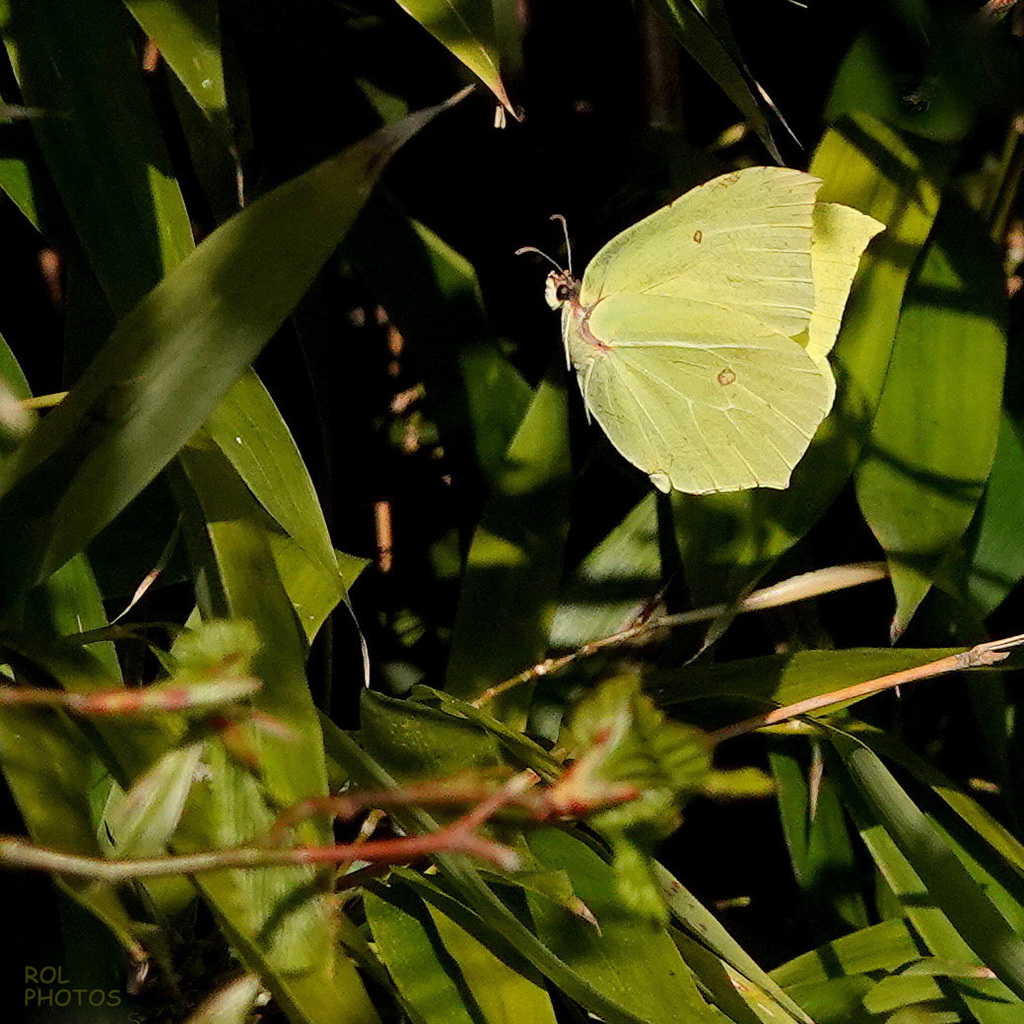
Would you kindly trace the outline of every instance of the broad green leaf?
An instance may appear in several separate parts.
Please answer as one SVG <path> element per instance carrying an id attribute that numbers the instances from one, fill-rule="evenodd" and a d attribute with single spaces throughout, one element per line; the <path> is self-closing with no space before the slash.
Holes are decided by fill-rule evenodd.
<path id="1" fill-rule="evenodd" d="M 402 998 L 424 1023 L 436 1021 L 440 1024 L 473 1024 L 479 1011 L 475 1005 L 467 1005 L 467 994 L 458 964 L 447 955 L 425 906 L 420 898 L 401 885 L 366 893 L 364 900 L 365 912 L 379 956 L 387 968 Z"/>
<path id="2" fill-rule="evenodd" d="M 923 72 L 920 66 L 921 55 L 908 47 L 887 45 L 876 36 L 867 33 L 855 40 L 839 69 L 826 110 L 828 121 L 855 114 L 868 114 L 897 128 L 920 135 L 937 142 L 953 143 L 960 141 L 971 128 L 975 112 L 959 83 L 942 73 L 941 57 L 931 46 L 925 59 L 933 63 L 933 68 Z"/>
<path id="3" fill-rule="evenodd" d="M 645 674 L 645 687 L 660 705 L 667 706 L 701 698 L 734 696 L 752 699 L 763 709 L 769 704 L 786 705 L 886 675 L 914 668 L 957 653 L 962 649 L 855 649 L 843 651 L 811 650 L 752 659 L 742 659 L 710 666 L 698 665 L 683 669 L 651 670 Z M 851 703 L 833 705 L 814 714 L 827 715 Z"/>
<path id="4" fill-rule="evenodd" d="M 507 95 L 502 80 L 491 0 L 396 0 L 399 6 L 409 14 L 468 68 L 482 80 L 503 107 L 514 117 L 518 116 Z"/>
<path id="5" fill-rule="evenodd" d="M 109 846 L 114 856 L 122 858 L 159 856 L 165 852 L 167 843 L 178 824 L 202 757 L 204 744 L 197 742 L 167 752 L 146 772 L 136 780 L 127 792 L 116 786 L 112 789 L 101 827 L 101 835 L 109 837 Z"/>
<path id="6" fill-rule="evenodd" d="M 968 536 L 968 555 L 963 588 L 980 615 L 984 616 L 995 610 L 1024 576 L 1024 547 L 1019 542 L 1019 526 L 1024 517 L 1024 441 L 1013 419 L 1004 412 L 1001 420 L 993 465 L 975 522 Z"/>
<path id="7" fill-rule="evenodd" d="M 700 605 L 735 599 L 813 526 L 843 488 L 856 461 L 874 415 L 884 381 L 906 282 L 936 216 L 949 158 L 914 148 L 886 127 L 865 117 L 842 122 L 826 134 L 811 163 L 811 172 L 823 179 L 820 200 L 843 203 L 869 214 L 887 226 L 861 262 L 832 362 L 840 383 L 836 403 L 785 491 L 760 490 L 696 497 L 673 495 L 680 548 L 693 599 Z"/>
<path id="8" fill-rule="evenodd" d="M 141 300 L 164 274 L 181 262 L 193 246 L 190 227 L 139 61 L 132 42 L 132 23 L 119 0 L 99 0 L 86 6 L 71 0 L 56 0 L 47 4 L 16 3 L 0 29 L 25 102 L 52 114 L 31 121 L 49 172 L 56 185 L 80 241 L 115 312 L 121 315 Z"/>
<path id="9" fill-rule="evenodd" d="M 544 987 L 507 964 L 440 910 L 428 904 L 427 909 L 442 943 L 455 962 L 485 1024 L 555 1024 L 555 1016 L 551 1001 Z"/>
<path id="10" fill-rule="evenodd" d="M 218 128 L 227 133 L 227 103 L 220 49 L 220 33 L 217 7 L 199 0 L 124 0 L 125 5 L 157 48 L 197 104 Z"/>
<path id="11" fill-rule="evenodd" d="M 1024 943 L 983 890 L 973 880 L 938 832 L 876 756 L 859 741 L 835 730 L 829 730 L 829 737 L 853 783 L 923 883 L 930 898 L 949 920 L 961 938 L 986 966 L 990 967 L 1004 984 L 1020 998 L 1024 992 Z M 941 950 L 933 950 L 939 955 L 947 955 Z"/>
<path id="12" fill-rule="evenodd" d="M 713 0 L 652 0 L 652 5 L 668 23 L 684 47 L 726 94 L 752 126 L 771 155 L 781 163 L 781 157 L 774 141 L 766 111 L 774 111 L 773 105 L 753 78 L 740 57 L 719 5 Z"/>
<path id="13" fill-rule="evenodd" d="M 591 981 L 544 944 L 494 892 L 476 869 L 462 858 L 448 854 L 436 854 L 435 859 L 450 887 L 457 892 L 461 903 L 454 906 L 451 896 L 438 897 L 436 886 L 412 873 L 402 874 L 406 882 L 469 930 L 479 921 L 480 932 L 472 932 L 494 950 L 511 951 L 525 959 L 566 994 L 610 1024 L 642 1024 L 649 1019 L 634 1010 L 632 1002 L 624 1003 L 602 986 Z M 359 784 L 367 788 L 393 788 L 397 783 L 385 768 L 361 750 L 354 740 L 327 719 L 322 719 L 326 752 Z M 393 813 L 406 831 L 421 832 L 437 828 L 436 822 L 422 811 L 410 808 Z M 466 920 L 457 914 L 460 904 L 466 908 Z M 552 903 L 560 912 L 568 913 L 561 904 Z"/>
<path id="14" fill-rule="evenodd" d="M 752 989 L 766 996 L 785 1017 L 806 1024 L 812 1024 L 808 1017 L 771 976 L 766 973 L 721 924 L 689 891 L 660 864 L 655 864 L 655 872 L 661 885 L 665 900 L 675 920 L 684 928 L 694 941 L 699 943 L 735 972 L 734 986 L 743 992 L 745 998 L 752 998 Z M 704 980 L 699 970 L 691 964 L 699 980 Z"/>
<path id="15" fill-rule="evenodd" d="M 0 504 L 0 524 L 19 541 L 0 548 L 0 568 L 7 583 L 6 602 L 47 576 L 99 531 L 160 471 L 201 423 L 288 314 L 356 216 L 386 160 L 404 141 L 442 109 L 444 105 L 420 112 L 333 157 L 262 197 L 212 234 L 121 322 L 104 348 L 63 403 L 47 416 L 18 454 Z"/>
<path id="16" fill-rule="evenodd" d="M 667 932 L 647 921 L 625 914 L 616 896 L 612 869 L 584 843 L 564 832 L 545 830 L 527 836 L 533 854 L 548 868 L 567 871 L 575 891 L 598 920 L 600 931 L 542 897 L 527 895 L 530 913 L 540 938 L 560 957 L 603 993 L 629 1007 L 633 1012 L 654 1024 L 673 1024 L 682 1018 L 693 1021 L 714 1020 L 715 1015 L 699 996 L 694 981 Z"/>
<path id="17" fill-rule="evenodd" d="M 661 579 L 661 561 L 658 536 L 656 495 L 649 494 L 595 547 L 574 572 L 561 598 L 551 629 L 550 646 L 558 653 L 575 650 L 586 643 L 615 633 L 631 625 L 656 593 Z"/>
<path id="18" fill-rule="evenodd" d="M 867 910 L 858 891 L 859 883 L 854 851 L 837 789 L 827 775 L 821 778 L 812 793 L 801 759 L 796 756 L 792 744 L 774 742 L 769 755 L 786 845 L 798 884 L 818 902 L 830 903 L 840 918 L 854 928 L 868 925 Z"/>
<path id="19" fill-rule="evenodd" d="M 943 561 L 952 557 L 974 514 L 992 465 L 998 434 L 1006 352 L 1004 276 L 984 226 L 961 204 L 950 198 L 939 215 L 920 268 L 907 293 L 896 334 L 891 361 L 867 446 L 855 477 L 859 506 L 888 558 L 897 604 L 891 632 L 898 638 L 941 570 Z"/>
<path id="20" fill-rule="evenodd" d="M 397 700 L 365 689 L 361 694 L 359 743 L 372 756 L 386 766 L 391 774 L 404 783 L 447 777 L 462 771 L 494 769 L 504 763 L 498 743 L 479 726 L 462 719 L 411 700 Z"/>
<path id="21" fill-rule="evenodd" d="M 460 597 L 445 688 L 460 698 L 473 698 L 492 685 L 529 667 L 544 655 L 561 577 L 571 475 L 566 414 L 566 394 L 561 381 L 543 380 L 507 452 L 505 462 L 474 535 Z M 532 686 L 521 686 L 496 699 L 488 710 L 515 726 L 522 726 L 532 693 Z"/>
<path id="22" fill-rule="evenodd" d="M 262 645 L 253 659 L 252 671 L 264 684 L 254 704 L 288 730 L 284 733 L 264 729 L 250 732 L 248 739 L 259 765 L 259 780 L 226 755 L 222 744 L 210 744 L 208 783 L 194 789 L 174 838 L 174 850 L 181 852 L 237 844 L 264 832 L 274 820 L 275 810 L 328 791 L 321 731 L 304 672 L 306 641 L 276 567 L 265 527 L 265 515 L 218 448 L 183 450 L 175 483 L 185 518 L 190 553 L 197 576 L 206 582 L 199 595 L 204 618 L 236 618 L 250 622 Z M 325 878 L 303 868 L 275 868 L 199 875 L 195 883 L 215 909 L 219 923 L 248 966 L 260 975 L 292 1017 L 313 1024 L 375 1021 L 375 1013 L 354 967 L 336 946 L 330 922 Z M 305 822 L 295 830 L 300 843 L 330 843 L 330 831 L 323 823 Z"/>

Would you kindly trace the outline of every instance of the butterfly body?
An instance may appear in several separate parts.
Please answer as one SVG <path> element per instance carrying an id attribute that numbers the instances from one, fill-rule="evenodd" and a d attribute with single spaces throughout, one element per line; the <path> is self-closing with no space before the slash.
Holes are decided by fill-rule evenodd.
<path id="1" fill-rule="evenodd" d="M 580 281 L 565 269 L 548 274 L 545 292 L 549 305 L 560 310 L 566 356 L 576 371 L 586 408 L 622 455 L 647 474 L 659 489 L 701 493 L 763 487 L 783 488 L 832 404 L 836 387 L 827 359 L 861 252 L 881 224 L 854 210 L 815 202 L 820 181 L 799 171 L 768 167 L 747 169 L 703 184 L 616 237 L 594 257 Z"/>

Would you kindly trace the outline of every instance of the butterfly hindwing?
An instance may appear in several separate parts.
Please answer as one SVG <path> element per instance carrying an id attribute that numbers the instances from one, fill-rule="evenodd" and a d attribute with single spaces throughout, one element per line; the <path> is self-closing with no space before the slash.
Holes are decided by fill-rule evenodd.
<path id="1" fill-rule="evenodd" d="M 685 303 L 662 299 L 656 302 L 628 296 L 602 302 L 591 317 L 590 330 L 604 343 L 602 348 L 571 332 L 567 340 L 588 408 L 621 454 L 651 476 L 658 486 L 697 494 L 757 487 L 787 487 L 791 472 L 831 405 L 835 383 L 828 366 L 816 363 L 799 344 L 739 315 L 709 310 L 697 328 L 685 329 Z"/>
<path id="2" fill-rule="evenodd" d="M 814 284 L 815 301 L 806 343 L 809 354 L 817 361 L 824 361 L 836 341 L 849 292 L 863 252 L 870 240 L 884 228 L 884 224 L 857 210 L 837 203 L 820 203 L 815 206 L 812 240 L 812 273 Z"/>

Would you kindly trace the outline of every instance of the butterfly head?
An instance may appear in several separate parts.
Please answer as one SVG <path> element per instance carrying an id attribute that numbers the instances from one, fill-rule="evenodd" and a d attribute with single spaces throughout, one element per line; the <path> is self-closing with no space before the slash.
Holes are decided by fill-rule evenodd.
<path id="1" fill-rule="evenodd" d="M 548 274 L 545 286 L 545 299 L 552 309 L 557 310 L 567 302 L 578 300 L 580 282 L 572 275 L 572 253 L 565 218 L 560 214 L 554 214 L 551 219 L 561 222 L 566 244 L 568 265 L 565 270 L 547 254 L 533 246 L 524 247 L 517 250 L 516 256 L 530 251 L 541 256 L 554 266 L 555 270 Z"/>
<path id="2" fill-rule="evenodd" d="M 548 274 L 545 285 L 545 298 L 549 307 L 555 310 L 559 309 L 564 303 L 577 300 L 579 291 L 579 282 L 566 270 L 557 270 Z"/>

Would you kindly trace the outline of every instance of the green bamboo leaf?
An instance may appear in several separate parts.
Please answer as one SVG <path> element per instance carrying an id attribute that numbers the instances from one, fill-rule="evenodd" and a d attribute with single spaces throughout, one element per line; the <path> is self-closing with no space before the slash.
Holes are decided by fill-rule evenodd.
<path id="1" fill-rule="evenodd" d="M 893 638 L 900 635 L 946 561 L 954 555 L 976 509 L 992 466 L 998 436 L 1006 351 L 1004 274 L 985 228 L 966 207 L 952 199 L 943 205 L 917 277 L 908 289 L 883 390 L 865 453 L 855 477 L 858 501 L 867 522 L 887 554 L 898 605 L 892 625 Z"/>
<path id="2" fill-rule="evenodd" d="M 672 928 L 672 937 L 680 953 L 713 1005 L 735 1024 L 778 1024 L 806 1019 L 801 1011 L 796 1017 L 781 1010 L 777 1002 L 686 933 Z"/>
<path id="3" fill-rule="evenodd" d="M 199 596 L 204 617 L 241 619 L 251 623 L 262 645 L 253 659 L 252 671 L 264 683 L 254 705 L 287 729 L 286 733 L 261 729 L 250 737 L 259 767 L 259 780 L 227 755 L 221 743 L 210 746 L 208 783 L 194 789 L 172 843 L 176 853 L 242 843 L 270 828 L 278 808 L 328 792 L 321 730 L 304 671 L 306 640 L 276 568 L 266 528 L 266 516 L 218 448 L 205 449 L 185 448 L 174 483 L 185 515 L 186 536 L 197 576 L 207 582 Z M 292 1019 L 318 1024 L 375 1021 L 376 1014 L 352 963 L 341 952 L 334 940 L 326 881 L 307 869 L 278 868 L 202 875 L 195 883 L 216 910 L 218 922 L 249 968 L 262 977 Z M 300 843 L 331 843 L 331 831 L 322 823 L 306 822 L 295 830 Z"/>
<path id="4" fill-rule="evenodd" d="M 480 727 L 460 717 L 431 708 L 412 700 L 399 700 L 365 689 L 361 694 L 359 744 L 373 757 L 381 762 L 402 783 L 448 777 L 463 771 L 495 769 L 505 763 L 497 741 Z"/>
<path id="5" fill-rule="evenodd" d="M 563 550 L 567 530 L 570 472 L 565 390 L 562 381 L 543 380 L 507 452 L 504 467 L 488 501 L 471 546 L 456 619 L 445 688 L 459 698 L 474 698 L 488 687 L 532 665 L 545 653 L 562 570 Z M 494 700 L 488 710 L 514 727 L 523 725 L 533 687 L 521 686 Z M 497 632 L 492 626 L 496 621 L 503 625 Z"/>
<path id="6" fill-rule="evenodd" d="M 1024 577 L 1024 547 L 1019 542 L 1019 527 L 1024 517 L 1024 442 L 1016 422 L 1005 412 L 1001 420 L 992 469 L 976 519 L 968 536 L 968 554 L 964 571 L 966 578 L 960 589 L 968 595 L 979 616 L 987 616 L 1002 603 L 1016 584 Z"/>
<path id="7" fill-rule="evenodd" d="M 952 924 L 961 939 L 1018 998 L 1024 996 L 1024 943 L 987 895 L 975 882 L 937 831 L 881 762 L 864 744 L 836 730 L 829 730 L 828 735 L 853 783 L 925 886 L 926 893 Z M 944 951 L 935 949 L 936 955 L 946 955 Z"/>
<path id="8" fill-rule="evenodd" d="M 147 35 L 156 45 L 163 57 L 197 104 L 228 138 L 227 102 L 220 48 L 218 7 L 199 0 L 124 0 L 125 5 Z"/>
<path id="9" fill-rule="evenodd" d="M 975 114 L 974 106 L 968 101 L 961 84 L 944 72 L 943 60 L 932 46 L 915 53 L 912 47 L 887 45 L 876 35 L 866 34 L 855 40 L 839 69 L 826 110 L 826 117 L 830 122 L 852 114 L 868 114 L 901 130 L 912 132 L 937 142 L 954 143 L 963 139 L 971 127 Z M 935 25 L 928 27 L 928 36 L 934 35 Z M 922 69 L 921 62 L 931 64 L 930 68 Z"/>
<path id="10" fill-rule="evenodd" d="M 973 969 L 976 976 L 987 976 L 988 970 L 938 903 L 943 898 L 924 882 L 860 790 L 851 783 L 844 766 L 833 768 L 845 792 L 846 802 L 886 886 L 885 893 L 893 905 L 892 912 L 905 915 L 919 939 L 923 953 Z M 1019 1001 L 1001 981 L 992 980 L 987 991 L 976 991 L 974 984 L 948 988 L 949 995 L 956 995 L 960 1018 L 984 1024 L 995 1024 L 1003 1020 L 1003 1009 L 1008 1005 L 1019 1005 Z"/>
<path id="11" fill-rule="evenodd" d="M 507 95 L 501 76 L 498 47 L 491 0 L 396 0 L 399 6 L 409 14 L 468 68 L 482 80 L 503 107 L 515 117 L 519 117 Z"/>
<path id="12" fill-rule="evenodd" d="M 708 950 L 722 963 L 726 964 L 742 982 L 735 984 L 736 988 L 749 998 L 751 988 L 764 996 L 774 1004 L 777 1013 L 801 1024 L 814 1024 L 771 976 L 767 974 L 711 913 L 675 878 L 661 864 L 655 864 L 655 873 L 660 882 L 665 900 L 676 921 L 686 930 L 690 937 Z M 694 966 L 695 973 L 700 974 Z"/>
<path id="13" fill-rule="evenodd" d="M 954 1020 L 976 1020 L 958 1000 L 948 998 L 955 993 L 975 1006 L 982 1006 L 986 1020 L 1006 1024 L 1019 1018 L 1020 1004 L 998 983 L 980 977 L 982 969 L 962 960 L 946 960 L 927 956 L 927 947 L 907 919 L 893 919 L 842 937 L 779 967 L 771 975 L 823 1024 L 861 1019 L 866 1006 L 893 1002 L 900 978 L 922 974 L 956 979 L 953 984 L 944 984 L 939 991 L 947 996 L 946 1007 Z M 869 980 L 882 975 L 878 983 Z"/>
<path id="14" fill-rule="evenodd" d="M 836 788 L 827 775 L 822 778 L 812 795 L 801 759 L 795 756 L 790 744 L 774 743 L 769 755 L 786 845 L 798 884 L 818 901 L 831 903 L 839 917 L 852 927 L 865 927 L 868 923 L 867 909 L 859 893 L 855 856 L 844 813 Z"/>
<path id="15" fill-rule="evenodd" d="M 484 1024 L 556 1024 L 551 1000 L 542 984 L 511 967 L 436 907 L 427 903 L 427 908 L 439 938 L 458 967 L 464 982 L 475 1002 Z"/>
<path id="16" fill-rule="evenodd" d="M 457 900 L 446 894 L 439 895 L 437 887 L 413 872 L 402 874 L 405 881 L 500 955 L 524 958 L 567 995 L 610 1024 L 651 1024 L 642 1014 L 633 1011 L 632 1002 L 624 1003 L 587 979 L 546 945 L 502 902 L 476 869 L 463 858 L 439 853 L 435 859 L 447 884 L 459 895 Z M 351 738 L 326 718 L 322 718 L 325 746 L 328 753 L 358 784 L 367 788 L 394 788 L 398 783 L 384 767 L 366 754 Z M 394 811 L 396 818 L 407 831 L 420 832 L 436 829 L 438 825 L 430 816 L 415 808 Z M 560 903 L 552 903 L 561 912 L 568 913 Z M 460 913 L 460 907 L 464 908 L 465 918 Z"/>
<path id="17" fill-rule="evenodd" d="M 700 998 L 692 977 L 666 931 L 625 913 L 616 895 L 612 868 L 585 844 L 569 834 L 553 830 L 543 830 L 528 835 L 529 846 L 540 862 L 550 869 L 567 871 L 576 893 L 596 917 L 601 931 L 546 899 L 528 894 L 527 900 L 538 936 L 561 958 L 593 986 L 653 1024 L 674 1024 L 682 1017 L 692 1021 L 715 1020 L 717 1014 Z"/>
<path id="18" fill-rule="evenodd" d="M 562 761 L 521 731 L 513 728 L 490 714 L 485 706 L 481 708 L 445 693 L 420 684 L 414 687 L 409 695 L 412 701 L 440 708 L 477 726 L 496 740 L 512 763 L 535 770 L 542 778 L 551 779 L 560 774 L 563 768 Z"/>
<path id="19" fill-rule="evenodd" d="M 801 986 L 824 982 L 835 976 L 849 977 L 876 972 L 893 972 L 919 959 L 923 954 L 921 943 L 906 920 L 893 919 L 857 931 L 834 940 L 815 950 L 801 955 L 773 970 L 770 976 L 788 990 Z"/>
<path id="20" fill-rule="evenodd" d="M 19 541 L 0 548 L 0 572 L 5 580 L 8 602 L 55 570 L 103 527 L 161 470 L 207 416 L 292 309 L 354 219 L 390 154 L 447 105 L 423 111 L 382 131 L 268 193 L 218 229 L 128 315 L 66 399 L 42 423 L 19 452 L 0 503 L 0 525 Z"/>
<path id="21" fill-rule="evenodd" d="M 847 307 L 833 361 L 840 384 L 836 403 L 785 491 L 760 490 L 696 497 L 673 494 L 680 549 L 693 598 L 701 605 L 733 600 L 812 527 L 846 484 L 872 421 L 884 381 L 906 282 L 938 211 L 941 186 L 948 171 L 949 156 L 915 148 L 882 124 L 866 118 L 845 121 L 827 132 L 811 163 L 811 172 L 822 178 L 821 200 L 844 203 L 871 215 L 887 226 L 864 258 Z"/>
<path id="22" fill-rule="evenodd" d="M 971 797 L 956 786 L 941 772 L 903 743 L 883 732 L 865 729 L 858 731 L 858 739 L 880 756 L 900 765 L 924 785 L 928 786 L 943 803 L 1003 861 L 1024 879 L 1024 844 Z"/>
<path id="23" fill-rule="evenodd" d="M 25 218 L 38 228 L 39 218 L 35 189 L 29 163 L 27 158 L 4 153 L 0 158 L 0 189 L 14 202 Z"/>
<path id="24" fill-rule="evenodd" d="M 781 163 L 782 159 L 774 140 L 766 111 L 779 115 L 767 95 L 754 80 L 740 56 L 723 12 L 715 0 L 651 0 L 652 5 L 670 25 L 684 47 L 718 85 L 750 123 L 773 158 Z"/>
<path id="25" fill-rule="evenodd" d="M 666 706 L 701 698 L 733 696 L 754 699 L 762 709 L 769 704 L 785 705 L 889 674 L 917 667 L 959 652 L 958 648 L 923 649 L 854 649 L 842 651 L 812 650 L 753 659 L 742 659 L 710 666 L 697 665 L 681 670 L 649 670 L 645 675 L 645 689 L 654 696 L 658 704 Z M 848 701 L 813 713 L 819 715 L 828 715 L 853 703 Z"/>
<path id="26" fill-rule="evenodd" d="M 87 856 L 102 856 L 95 829 L 112 783 L 111 776 L 76 724 L 62 714 L 38 709 L 5 708 L 0 715 L 0 767 L 32 839 L 38 844 Z M 32 597 L 24 613 L 37 631 L 49 628 L 57 636 L 107 625 L 102 600 L 86 559 L 79 554 L 52 576 Z M 116 938 L 138 959 L 142 952 L 138 930 L 114 886 L 69 879 L 57 881 L 69 896 L 107 925 Z M 0 337 L 0 376 L 14 398 L 25 399 L 31 393 L 20 367 L 5 341 Z M 91 653 L 98 687 L 119 685 L 120 670 L 112 643 L 94 645 Z"/>
<path id="27" fill-rule="evenodd" d="M 378 952 L 402 998 L 423 1022 L 437 1021 L 441 1024 L 475 1024 L 479 1010 L 472 1002 L 469 1006 L 459 966 L 445 951 L 423 901 L 402 886 L 390 886 L 366 894 L 364 898 L 365 912 Z"/>
<path id="28" fill-rule="evenodd" d="M 573 574 L 563 593 L 552 625 L 549 643 L 557 654 L 572 651 L 591 641 L 611 635 L 631 625 L 656 593 L 662 577 L 658 532 L 656 495 L 648 494 L 626 516 L 585 558 Z"/>
<path id="29" fill-rule="evenodd" d="M 315 488 L 292 435 L 273 400 L 258 376 L 249 370 L 231 387 L 203 425 L 204 432 L 218 446 L 263 507 L 314 563 L 337 576 L 337 559 Z"/>
<path id="30" fill-rule="evenodd" d="M 204 744 L 197 742 L 166 752 L 150 769 L 137 779 L 127 792 L 116 786 L 112 789 L 101 827 L 101 834 L 109 838 L 109 847 L 113 855 L 122 858 L 158 856 L 166 852 L 166 845 L 177 826 L 202 757 Z"/>
<path id="31" fill-rule="evenodd" d="M 104 856 L 96 835 L 97 814 L 95 805 L 106 797 L 108 776 L 77 726 L 61 714 L 49 710 L 6 707 L 0 710 L 0 768 L 33 842 L 43 846 L 85 856 Z M 145 958 L 140 933 L 114 885 L 82 879 L 59 879 L 57 884 L 70 896 L 102 921 L 139 962 Z"/>
<path id="32" fill-rule="evenodd" d="M 165 273 L 180 263 L 192 248 L 191 230 L 139 62 L 132 44 L 132 23 L 119 0 L 97 0 L 86 8 L 72 0 L 58 0 L 45 4 L 10 2 L 11 14 L 0 29 L 25 102 L 49 113 L 31 122 L 51 176 L 93 268 L 115 312 L 122 314 L 141 300 Z"/>

